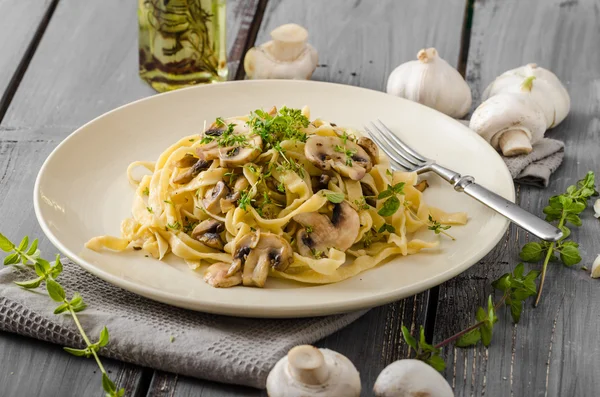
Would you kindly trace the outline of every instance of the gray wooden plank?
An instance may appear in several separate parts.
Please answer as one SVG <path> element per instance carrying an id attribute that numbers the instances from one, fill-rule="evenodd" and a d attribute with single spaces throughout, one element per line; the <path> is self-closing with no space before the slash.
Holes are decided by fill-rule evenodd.
<path id="1" fill-rule="evenodd" d="M 35 177 L 44 160 L 56 145 L 81 124 L 117 106 L 154 93 L 137 75 L 137 31 L 136 2 L 121 0 L 96 1 L 92 3 L 73 0 L 61 0 L 6 114 L 0 125 L 0 221 L 1 232 L 14 239 L 27 235 L 40 237 L 40 249 L 49 255 L 56 250 L 43 235 L 33 212 L 32 194 Z M 0 377 L 0 385 L 14 384 L 0 395 L 55 395 L 72 396 L 103 395 L 94 361 L 71 357 L 58 347 L 0 332 L 0 348 L 3 364 L 12 365 Z M 229 1 L 228 26 L 230 57 L 233 75 L 258 1 Z M 105 359 L 121 385 L 127 385 L 131 395 L 146 392 L 141 386 L 142 368 Z M 33 358 L 40 366 L 35 374 L 27 370 L 37 368 L 29 362 Z M 0 13 L 7 2 L 0 2 Z"/>
<path id="2" fill-rule="evenodd" d="M 393 68 L 401 63 L 414 58 L 419 49 L 434 45 L 450 63 L 457 66 L 459 57 L 461 32 L 465 3 L 461 0 L 396 1 L 392 0 L 350 1 L 339 0 L 319 1 L 269 0 L 257 38 L 257 44 L 269 40 L 269 32 L 280 24 L 294 22 L 305 26 L 309 32 L 309 42 L 319 50 L 319 66 L 312 79 L 357 85 L 378 90 L 385 89 L 387 77 Z M 391 362 L 407 356 L 407 347 L 403 342 L 400 329 L 402 323 L 411 328 L 424 323 L 428 294 L 424 293 L 411 298 L 371 310 L 363 317 L 344 329 L 321 341 L 316 345 L 338 351 L 351 359 L 361 374 L 364 396 L 370 396 L 375 379 L 382 369 Z M 265 396 L 265 391 L 229 386 L 159 372 L 153 379 L 148 395 L 154 397 L 210 396 L 215 397 L 234 395 L 255 396 Z"/>
<path id="3" fill-rule="evenodd" d="M 154 94 L 153 89 L 140 79 L 138 73 L 138 27 L 136 14 L 137 2 L 126 0 L 108 0 L 91 3 L 74 0 L 61 0 L 2 123 L 3 127 L 18 128 L 64 127 L 66 135 L 84 123 L 114 108 L 140 98 Z M 228 1 L 227 28 L 230 75 L 235 74 L 258 1 L 238 1 Z"/>
<path id="4" fill-rule="evenodd" d="M 533 61 L 555 72 L 566 85 L 572 100 L 571 113 L 563 123 L 546 135 L 566 142 L 565 162 L 553 177 L 550 186 L 544 190 L 527 187 L 520 187 L 518 200 L 522 207 L 539 214 L 550 196 L 561 193 L 589 170 L 599 171 L 598 146 L 600 89 L 598 83 L 600 79 L 600 54 L 597 50 L 600 39 L 600 2 L 591 0 L 568 1 L 550 0 L 522 1 L 488 0 L 476 2 L 466 78 L 474 90 L 474 100 L 478 100 L 487 84 L 504 71 Z M 600 291 L 596 280 L 591 279 L 587 273 L 579 269 L 581 265 L 589 266 L 598 253 L 598 236 L 600 224 L 588 210 L 583 218 L 583 226 L 574 230 L 574 240 L 580 242 L 583 262 L 570 269 L 550 263 L 541 304 L 535 309 L 527 305 L 519 325 L 511 325 L 510 314 L 503 315 L 495 329 L 493 342 L 489 349 L 449 349 L 446 354 L 447 369 L 446 377 L 455 387 L 456 395 L 596 396 L 600 381 L 596 375 L 600 369 L 599 348 L 596 339 L 600 318 L 597 314 L 600 307 Z M 436 340 L 440 341 L 468 325 L 476 309 L 491 291 L 490 282 L 511 269 L 519 262 L 518 249 L 531 238 L 512 226 L 504 240 L 486 258 L 462 275 L 441 286 L 436 325 Z"/>
<path id="5" fill-rule="evenodd" d="M 8 88 L 14 75 L 27 52 L 27 50 L 53 0 L 28 0 L 26 1 L 0 1 L 0 48 L 2 48 L 2 55 L 0 58 L 0 97 L 2 97 Z"/>
<path id="6" fill-rule="evenodd" d="M 66 353 L 60 347 L 14 334 L 0 332 L 0 349 L 2 360 L 0 360 L 0 383 L 3 397 L 46 396 L 103 396 L 100 373 L 94 360 L 77 358 Z M 104 359 L 103 363 L 111 378 L 118 386 L 126 389 L 127 396 L 138 395 L 141 372 L 138 367 L 113 360 Z"/>

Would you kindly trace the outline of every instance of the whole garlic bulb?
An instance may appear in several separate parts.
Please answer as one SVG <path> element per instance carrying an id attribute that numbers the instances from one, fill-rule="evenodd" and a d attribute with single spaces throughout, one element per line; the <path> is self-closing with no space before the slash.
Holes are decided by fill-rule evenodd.
<path id="1" fill-rule="evenodd" d="M 457 70 L 450 65 L 443 59 L 439 57 L 436 48 L 421 49 L 417 55 L 417 60 L 407 62 L 400 65 L 390 74 L 387 84 L 387 93 L 414 101 L 435 109 L 453 118 L 461 118 L 469 111 L 472 101 L 471 91 L 466 82 Z"/>
<path id="2" fill-rule="evenodd" d="M 486 89 L 483 94 L 483 100 L 503 92 L 523 93 L 529 95 L 533 101 L 541 108 L 545 115 L 548 129 L 554 127 L 564 120 L 570 109 L 570 98 L 568 92 L 555 74 L 548 70 L 531 63 L 505 72 L 496 78 Z"/>
<path id="3" fill-rule="evenodd" d="M 534 144 L 543 138 L 546 127 L 546 118 L 543 111 L 537 106 L 529 96 L 508 92 L 492 96 L 478 107 L 471 117 L 469 127 L 488 141 L 495 149 L 500 151 L 506 156 L 530 153 Z"/>
<path id="4" fill-rule="evenodd" d="M 308 33 L 306 29 L 296 24 L 286 24 L 278 27 L 271 32 L 271 40 L 257 47 L 251 48 L 246 54 L 244 61 L 244 66 L 247 76 L 252 79 L 309 79 L 314 71 L 318 61 L 318 55 L 316 49 L 307 43 Z"/>

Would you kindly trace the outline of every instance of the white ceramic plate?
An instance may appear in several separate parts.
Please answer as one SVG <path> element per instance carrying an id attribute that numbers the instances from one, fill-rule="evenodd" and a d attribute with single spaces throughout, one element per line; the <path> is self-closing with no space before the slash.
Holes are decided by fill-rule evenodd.
<path id="1" fill-rule="evenodd" d="M 205 121 L 216 117 L 246 114 L 253 109 L 285 105 L 292 107 L 311 106 L 311 118 L 320 117 L 342 125 L 361 129 L 367 121 L 379 118 L 421 153 L 458 172 L 473 175 L 479 183 L 514 201 L 514 187 L 508 171 L 498 154 L 480 137 L 457 121 L 424 106 L 379 92 L 350 86 L 316 82 L 271 80 L 235 82 L 196 87 L 150 97 L 116 109 L 86 124 L 63 141 L 48 158 L 41 169 L 34 188 L 34 202 L 36 215 L 43 230 L 57 248 L 88 271 L 113 284 L 149 298 L 177 306 L 201 311 L 240 316 L 265 317 L 297 317 L 330 314 L 376 306 L 410 296 L 446 281 L 474 264 L 493 248 L 506 230 L 508 221 L 463 194 L 455 192 L 450 185 L 434 175 L 426 175 L 431 187 L 425 192 L 426 201 L 449 211 L 468 211 L 469 225 L 450 229 L 457 241 L 441 238 L 441 248 L 416 255 L 398 258 L 343 282 L 329 285 L 312 286 L 281 280 L 269 279 L 264 289 L 242 287 L 215 289 L 204 283 L 201 272 L 193 272 L 179 259 L 171 256 L 164 262 L 145 257 L 142 252 L 114 253 L 97 253 L 84 248 L 85 242 L 93 236 L 108 234 L 119 235 L 121 219 L 129 216 L 134 190 L 127 182 L 126 167 L 134 160 L 154 160 L 168 146 L 183 136 L 200 132 Z M 425 230 L 425 239 L 440 238 Z"/>

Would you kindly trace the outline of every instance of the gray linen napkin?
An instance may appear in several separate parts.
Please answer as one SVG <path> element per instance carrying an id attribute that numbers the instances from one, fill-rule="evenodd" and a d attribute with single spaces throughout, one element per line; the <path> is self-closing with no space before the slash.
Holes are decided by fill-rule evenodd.
<path id="1" fill-rule="evenodd" d="M 513 157 L 502 157 L 506 164 L 514 180 L 519 183 L 541 187 L 547 187 L 549 183 L 549 179 L 551 175 L 562 163 L 564 156 L 564 142 L 553 139 L 545 138 L 533 146 L 532 152 L 526 155 L 522 155 Z"/>
<path id="2" fill-rule="evenodd" d="M 132 363 L 162 370 L 215 381 L 264 388 L 267 375 L 274 364 L 292 347 L 299 344 L 313 343 L 348 325 L 367 311 L 362 311 L 333 316 L 298 319 L 251 319 L 214 315 L 184 310 L 149 300 L 111 285 L 88 273 L 72 262 L 64 260 L 64 270 L 59 279 L 69 296 L 76 291 L 81 293 L 89 307 L 79 314 L 83 327 L 91 338 L 96 341 L 103 326 L 107 326 L 110 333 L 110 344 L 99 352 L 105 356 Z M 66 346 L 84 348 L 83 341 L 69 316 L 52 314 L 56 304 L 48 297 L 43 289 L 28 291 L 17 286 L 12 282 L 31 278 L 32 273 L 14 268 L 5 268 L 0 271 L 0 330 L 12 332 Z"/>
<path id="3" fill-rule="evenodd" d="M 508 168 L 514 181 L 518 183 L 536 186 L 546 188 L 549 183 L 549 179 L 552 174 L 562 163 L 564 156 L 564 142 L 557 140 L 548 138 L 544 138 L 534 145 L 532 152 L 527 155 L 523 155 L 512 157 L 501 156 Z M 456 120 L 469 127 L 469 120 Z"/>

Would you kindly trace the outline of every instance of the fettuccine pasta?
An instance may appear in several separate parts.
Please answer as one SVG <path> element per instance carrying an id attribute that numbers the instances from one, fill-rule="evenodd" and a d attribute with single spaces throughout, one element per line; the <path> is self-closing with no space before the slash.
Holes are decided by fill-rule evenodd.
<path id="1" fill-rule="evenodd" d="M 412 238 L 415 232 L 425 227 L 442 234 L 451 225 L 466 224 L 467 213 L 448 213 L 426 204 L 423 198 L 424 182 L 418 183 L 417 174 L 391 170 L 389 161 L 371 140 L 350 129 L 319 119 L 310 122 L 309 109 L 283 109 L 257 110 L 246 116 L 216 119 L 202 134 L 184 137 L 165 150 L 155 162 L 137 161 L 128 166 L 127 177 L 136 190 L 131 217 L 122 221 L 120 237 L 102 236 L 92 238 L 85 247 L 98 251 L 105 249 L 116 251 L 142 250 L 158 260 L 171 253 L 181 258 L 192 268 L 204 272 L 205 281 L 216 288 L 239 285 L 263 287 L 269 275 L 309 283 L 333 283 L 352 277 L 393 257 L 411 255 L 437 246 L 437 238 L 428 241 Z M 140 168 L 147 173 L 138 177 Z"/>

